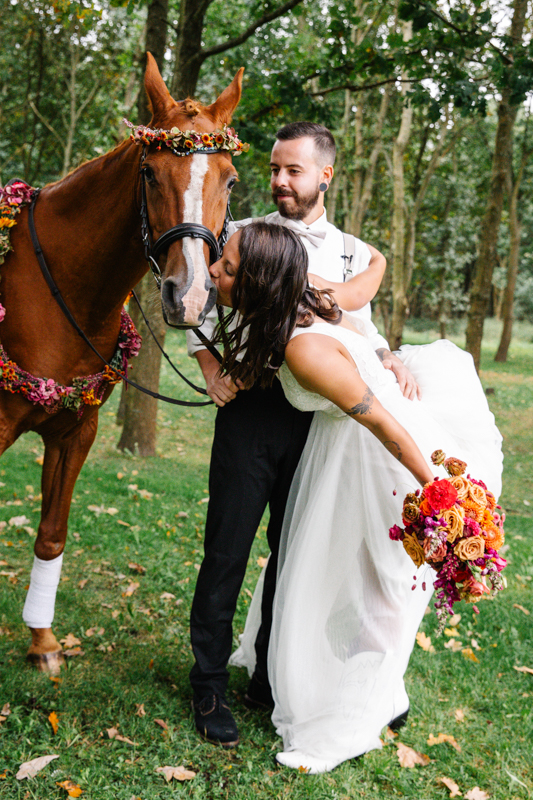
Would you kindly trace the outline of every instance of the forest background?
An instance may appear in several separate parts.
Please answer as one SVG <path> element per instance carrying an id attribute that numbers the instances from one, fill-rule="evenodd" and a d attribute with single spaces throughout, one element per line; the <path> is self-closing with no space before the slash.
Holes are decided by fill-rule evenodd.
<path id="1" fill-rule="evenodd" d="M 529 0 L 450 2 L 341 0 L 179 0 L 100 0 L 96 2 L 2 0 L 0 71 L 0 182 L 16 176 L 37 187 L 63 176 L 79 164 L 110 149 L 128 134 L 121 118 L 147 123 L 150 117 L 142 84 L 146 49 L 154 53 L 172 95 L 178 100 L 190 95 L 210 103 L 243 64 L 246 68 L 242 100 L 233 122 L 242 139 L 251 143 L 251 152 L 238 162 L 240 181 L 232 194 L 233 217 L 260 216 L 273 209 L 268 182 L 270 148 L 278 127 L 302 118 L 326 124 L 338 141 L 336 173 L 326 199 L 329 220 L 382 250 L 390 265 L 373 310 L 393 349 L 400 345 L 406 319 L 437 322 L 442 337 L 466 328 L 466 345 L 478 366 L 485 317 L 495 316 L 505 320 L 495 360 L 506 361 L 514 320 L 533 317 L 533 202 L 531 188 L 533 133 L 530 122 L 533 76 L 532 14 Z M 119 412 L 125 423 L 119 446 L 146 455 L 155 454 L 156 402 L 131 392 Z M 144 352 L 134 367 L 134 377 L 157 389 L 161 358 L 145 336 Z M 160 338 L 166 336 L 148 277 L 138 289 L 154 313 Z"/>

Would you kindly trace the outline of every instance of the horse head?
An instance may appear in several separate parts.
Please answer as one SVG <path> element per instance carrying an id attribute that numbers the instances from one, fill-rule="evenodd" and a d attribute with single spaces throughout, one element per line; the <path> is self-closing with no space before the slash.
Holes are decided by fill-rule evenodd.
<path id="1" fill-rule="evenodd" d="M 163 315 L 168 324 L 183 328 L 199 326 L 216 301 L 216 290 L 209 277 L 210 245 L 204 238 L 194 238 L 182 227 L 185 223 L 203 227 L 203 234 L 213 233 L 216 241 L 223 229 L 230 192 L 238 177 L 232 162 L 231 150 L 217 149 L 215 138 L 211 137 L 214 147 L 209 147 L 210 137 L 206 137 L 204 149 L 187 155 L 185 148 L 189 140 L 183 140 L 180 152 L 168 146 L 168 142 L 159 140 L 145 147 L 142 165 L 149 222 L 161 273 L 161 296 Z M 152 112 L 151 130 L 194 132 L 196 142 L 199 135 L 214 133 L 220 140 L 241 97 L 243 67 L 239 70 L 234 79 L 213 104 L 204 106 L 190 98 L 177 103 L 171 96 L 152 56 L 148 53 L 145 86 Z M 158 245 L 157 240 L 166 232 L 165 236 Z M 179 234 L 172 230 L 178 226 Z M 217 246 L 213 240 L 211 250 Z"/>

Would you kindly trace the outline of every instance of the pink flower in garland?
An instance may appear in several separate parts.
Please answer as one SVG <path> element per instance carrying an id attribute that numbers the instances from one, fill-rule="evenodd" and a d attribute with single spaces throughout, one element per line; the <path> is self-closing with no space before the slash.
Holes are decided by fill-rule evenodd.
<path id="1" fill-rule="evenodd" d="M 4 320 L 6 312 L 5 308 L 0 302 L 0 322 L 2 322 Z"/>

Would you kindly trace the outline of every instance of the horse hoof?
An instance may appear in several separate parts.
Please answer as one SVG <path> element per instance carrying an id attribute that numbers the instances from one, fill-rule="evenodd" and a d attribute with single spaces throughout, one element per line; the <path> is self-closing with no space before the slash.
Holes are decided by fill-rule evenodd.
<path id="1" fill-rule="evenodd" d="M 60 674 L 61 668 L 65 663 L 65 658 L 62 651 L 58 651 L 39 654 L 35 653 L 28 653 L 26 658 L 30 663 L 36 667 L 38 671 L 52 675 L 56 675 Z"/>

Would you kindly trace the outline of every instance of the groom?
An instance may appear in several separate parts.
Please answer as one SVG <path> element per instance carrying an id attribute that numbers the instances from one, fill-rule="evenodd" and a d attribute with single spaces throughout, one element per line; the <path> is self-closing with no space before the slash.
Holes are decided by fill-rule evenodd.
<path id="1" fill-rule="evenodd" d="M 195 355 L 203 372 L 208 393 L 218 407 L 209 476 L 209 501 L 205 534 L 205 556 L 200 570 L 191 611 L 191 641 L 195 659 L 190 678 L 194 693 L 195 728 L 205 739 L 228 748 L 238 745 L 238 730 L 225 696 L 228 682 L 227 664 L 233 644 L 232 622 L 252 543 L 267 504 L 271 514 L 266 536 L 272 554 L 266 571 L 262 603 L 262 623 L 256 641 L 256 667 L 243 701 L 249 708 L 273 708 L 267 670 L 267 655 L 275 587 L 279 541 L 287 497 L 313 415 L 294 409 L 285 398 L 279 381 L 270 389 L 241 390 L 229 376 L 221 377 L 217 359 L 201 345 L 193 331 L 187 333 L 189 355 Z M 394 372 L 405 395 L 413 399 L 419 389 L 410 373 L 392 352 L 371 321 L 370 301 L 376 292 L 385 269 L 385 259 L 377 250 L 353 237 L 347 237 L 327 220 L 323 197 L 332 179 L 336 145 L 330 130 L 314 123 L 296 122 L 279 129 L 271 156 L 271 193 L 278 210 L 264 218 L 267 223 L 286 225 L 300 235 L 307 252 L 314 285 L 325 288 L 344 281 L 342 307 L 359 318 L 384 365 Z M 216 325 L 216 314 L 208 317 L 201 329 L 209 339 Z M 237 222 L 231 232 L 253 221 L 249 219 Z"/>

